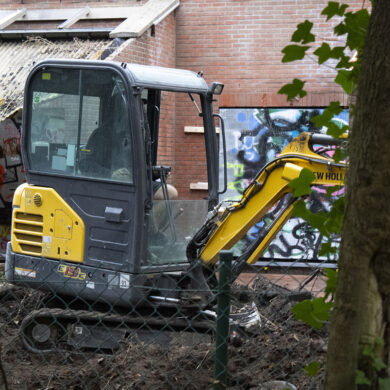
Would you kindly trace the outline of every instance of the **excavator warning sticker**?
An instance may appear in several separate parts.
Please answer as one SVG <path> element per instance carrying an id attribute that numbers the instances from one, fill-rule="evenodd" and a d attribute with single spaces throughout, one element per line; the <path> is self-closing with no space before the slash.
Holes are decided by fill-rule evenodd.
<path id="1" fill-rule="evenodd" d="M 61 263 L 58 267 L 57 272 L 62 273 L 64 277 L 81 280 L 85 280 L 86 276 L 86 273 L 81 272 L 81 268 L 74 266 L 69 266 L 62 264 Z"/>
<path id="2" fill-rule="evenodd" d="M 120 280 L 119 287 L 122 288 L 129 288 L 130 286 L 130 279 L 129 275 L 125 274 L 120 274 Z"/>
<path id="3" fill-rule="evenodd" d="M 42 248 L 42 253 L 45 257 L 46 256 L 50 254 L 51 247 L 51 244 L 49 243 L 44 242 Z"/>
<path id="4" fill-rule="evenodd" d="M 119 284 L 119 277 L 115 275 L 108 275 L 108 289 L 112 289 L 118 286 Z"/>
<path id="5" fill-rule="evenodd" d="M 31 206 L 32 202 L 31 201 L 31 192 L 30 190 L 26 190 L 25 193 L 25 203 L 26 207 L 27 207 Z"/>
<path id="6" fill-rule="evenodd" d="M 36 271 L 34 270 L 22 268 L 16 267 L 15 270 L 15 274 L 19 276 L 26 276 L 32 278 L 36 278 Z"/>
<path id="7" fill-rule="evenodd" d="M 87 281 L 86 286 L 87 288 L 94 289 L 95 287 L 95 283 L 93 282 Z"/>

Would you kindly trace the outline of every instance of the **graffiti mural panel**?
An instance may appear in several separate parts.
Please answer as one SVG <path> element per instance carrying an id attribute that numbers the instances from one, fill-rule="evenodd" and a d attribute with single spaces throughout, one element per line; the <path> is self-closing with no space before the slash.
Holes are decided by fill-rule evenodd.
<path id="1" fill-rule="evenodd" d="M 279 109 L 263 108 L 255 109 L 221 109 L 220 112 L 225 121 L 227 156 L 228 189 L 222 198 L 226 200 L 237 200 L 261 168 L 280 153 L 288 143 L 300 133 L 305 131 L 318 133 L 325 132 L 320 128 L 316 128 L 310 119 L 323 112 L 323 109 L 303 109 L 287 108 Z M 330 258 L 320 257 L 318 254 L 324 239 L 318 231 L 314 230 L 304 221 L 298 218 L 292 218 L 286 224 L 282 230 L 271 244 L 264 255 L 266 259 L 317 261 L 327 262 L 336 260 L 334 256 Z M 271 222 L 274 216 L 282 205 L 278 203 L 266 216 L 250 230 L 245 238 L 234 249 L 238 255 L 251 241 L 255 239 L 261 230 Z M 331 200 L 324 196 L 325 189 L 317 187 L 309 202 L 310 208 L 314 213 L 329 208 Z M 348 110 L 344 109 L 339 115 L 333 118 L 334 122 L 341 126 L 348 123 Z M 339 238 L 333 237 L 332 240 L 336 246 Z M 222 161 L 222 151 L 220 151 L 220 161 Z M 219 169 L 222 175 L 223 169 Z"/>
<path id="2" fill-rule="evenodd" d="M 0 122 L 0 256 L 5 256 L 6 244 L 10 238 L 10 230 L 12 207 L 12 202 L 15 189 L 26 180 L 20 152 L 20 114 L 18 113 L 12 117 Z"/>

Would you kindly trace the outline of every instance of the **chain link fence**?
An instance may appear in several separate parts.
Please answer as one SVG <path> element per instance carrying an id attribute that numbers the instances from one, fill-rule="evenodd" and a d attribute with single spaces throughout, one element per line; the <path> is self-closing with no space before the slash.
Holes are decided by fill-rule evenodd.
<path id="1" fill-rule="evenodd" d="M 315 329 L 294 319 L 291 309 L 295 302 L 322 294 L 325 286 L 323 271 L 319 268 L 301 266 L 274 264 L 270 260 L 267 267 L 247 267 L 237 280 L 230 285 L 230 310 L 237 318 L 256 313 L 257 321 L 247 328 L 236 326 L 231 319 L 226 353 L 216 350 L 216 325 L 217 301 L 205 314 L 178 307 L 166 310 L 152 301 L 148 310 L 138 307 L 123 309 L 97 301 L 91 302 L 74 297 L 68 298 L 57 296 L 54 284 L 48 293 L 5 281 L 4 266 L 0 275 L 0 334 L 1 360 L 7 382 L 7 389 L 201 389 L 214 388 L 251 389 L 320 389 L 322 384 L 327 342 L 327 328 Z M 314 360 L 322 364 L 318 375 L 310 378 L 303 368 Z M 216 296 L 227 289 L 214 283 L 212 292 Z M 33 315 L 36 310 L 40 310 L 40 324 L 34 323 Z M 222 351 L 226 347 L 222 336 Z M 75 314 L 75 322 L 68 319 Z M 25 337 L 20 336 L 24 326 Z"/>

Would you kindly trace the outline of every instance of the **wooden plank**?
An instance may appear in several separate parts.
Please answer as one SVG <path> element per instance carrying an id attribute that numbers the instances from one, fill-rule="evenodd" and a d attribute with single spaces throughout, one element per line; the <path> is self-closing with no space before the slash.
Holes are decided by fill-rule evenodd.
<path id="1" fill-rule="evenodd" d="M 208 183 L 206 182 L 198 182 L 196 183 L 190 183 L 190 189 L 193 190 L 208 190 Z"/>
<path id="2" fill-rule="evenodd" d="M 150 0 L 141 7 L 134 7 L 131 15 L 110 33 L 110 38 L 117 38 L 115 37 L 124 38 L 139 37 L 156 22 L 160 21 L 163 16 L 166 16 L 180 5 L 180 0 Z"/>
<path id="3" fill-rule="evenodd" d="M 51 21 L 66 20 L 72 18 L 81 8 L 57 8 L 55 9 L 27 9 L 22 21 Z M 86 15 L 85 19 L 124 19 L 131 15 L 135 9 L 142 8 L 138 6 L 132 6 L 124 7 L 112 6 L 110 7 L 106 6 L 104 7 L 89 7 L 90 11 L 88 15 Z M 0 20 L 15 13 L 12 11 L 0 10 Z"/>
<path id="4" fill-rule="evenodd" d="M 124 19 L 124 21 L 113 30 L 110 35 L 111 38 L 120 37 L 124 38 L 137 37 L 143 34 L 149 28 L 153 25 L 157 24 L 177 8 L 180 4 L 180 0 L 150 0 L 141 6 L 120 7 L 114 6 L 77 8 L 45 9 L 23 9 L 15 11 L 0 10 L 0 30 L 8 26 L 17 20 L 30 21 L 39 21 L 43 22 L 47 21 L 64 20 L 58 27 L 59 31 L 68 28 L 78 21 L 84 19 L 100 19 L 104 20 L 111 19 Z"/>
<path id="5" fill-rule="evenodd" d="M 184 128 L 184 132 L 187 133 L 204 133 L 204 128 L 201 126 L 185 126 Z M 218 134 L 220 130 L 218 126 L 216 129 L 216 133 Z"/>
<path id="6" fill-rule="evenodd" d="M 25 8 L 22 9 L 14 11 L 16 12 L 8 13 L 0 19 L 0 29 L 4 29 L 5 28 L 14 22 L 23 18 L 23 16 L 25 16 L 27 10 Z"/>
<path id="7" fill-rule="evenodd" d="M 85 18 L 90 12 L 90 9 L 87 5 L 87 7 L 80 9 L 76 10 L 75 14 L 71 17 L 66 20 L 58 26 L 59 29 L 68 28 L 74 24 L 81 19 Z"/>

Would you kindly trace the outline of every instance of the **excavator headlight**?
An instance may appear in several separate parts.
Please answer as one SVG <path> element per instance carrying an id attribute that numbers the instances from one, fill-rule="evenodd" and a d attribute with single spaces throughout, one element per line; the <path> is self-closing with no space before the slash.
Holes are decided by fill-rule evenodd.
<path id="1" fill-rule="evenodd" d="M 214 94 L 215 95 L 220 95 L 222 93 L 224 86 L 224 84 L 217 82 L 212 82 L 209 88 L 210 93 Z"/>

